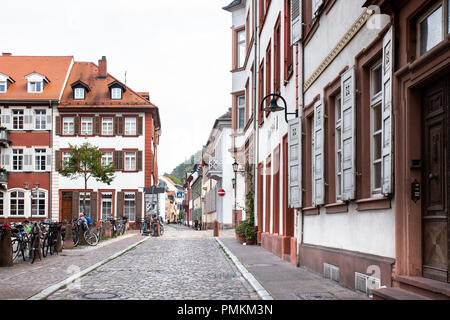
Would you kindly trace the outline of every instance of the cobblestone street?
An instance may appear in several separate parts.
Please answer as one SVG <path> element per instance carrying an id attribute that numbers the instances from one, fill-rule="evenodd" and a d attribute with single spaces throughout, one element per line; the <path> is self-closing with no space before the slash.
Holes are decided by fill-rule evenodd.
<path id="1" fill-rule="evenodd" d="M 243 277 L 212 236 L 212 231 L 196 231 L 182 227 L 166 226 L 166 231 L 163 237 L 152 238 L 104 265 L 83 277 L 77 282 L 52 294 L 48 299 L 68 299 L 72 300 L 83 299 L 139 299 L 178 300 L 182 299 L 193 300 L 205 299 L 210 300 L 226 300 L 259 299 L 258 295 Z"/>

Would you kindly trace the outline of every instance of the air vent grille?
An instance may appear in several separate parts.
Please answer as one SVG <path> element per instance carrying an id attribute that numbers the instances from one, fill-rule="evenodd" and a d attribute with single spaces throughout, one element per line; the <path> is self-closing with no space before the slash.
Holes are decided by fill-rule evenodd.
<path id="1" fill-rule="evenodd" d="M 333 280 L 334 281 L 339 282 L 339 267 L 330 264 L 324 263 L 323 264 L 323 272 L 324 278 Z"/>

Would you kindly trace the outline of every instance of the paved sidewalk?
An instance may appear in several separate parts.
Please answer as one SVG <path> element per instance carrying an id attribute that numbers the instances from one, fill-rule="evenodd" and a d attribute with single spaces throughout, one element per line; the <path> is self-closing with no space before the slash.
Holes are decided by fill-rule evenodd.
<path id="1" fill-rule="evenodd" d="M 287 262 L 282 260 L 277 256 L 265 249 L 259 246 L 244 246 L 237 241 L 233 233 L 228 232 L 221 232 L 219 238 L 222 242 L 237 258 L 243 265 L 269 293 L 276 300 L 364 300 L 368 298 L 365 295 L 345 288 L 333 281 L 326 279 L 303 268 L 299 268 Z"/>
<path id="2" fill-rule="evenodd" d="M 49 255 L 41 260 L 36 260 L 33 265 L 28 261 L 21 260 L 12 267 L 4 268 L 0 268 L 0 300 L 11 299 L 15 299 L 24 300 L 80 271 L 81 271 L 105 259 L 139 241 L 144 238 L 136 231 L 127 231 L 127 233 L 123 236 L 105 241 L 100 241 L 98 245 L 94 247 L 82 247 L 70 250 L 64 250 L 58 255 Z"/>

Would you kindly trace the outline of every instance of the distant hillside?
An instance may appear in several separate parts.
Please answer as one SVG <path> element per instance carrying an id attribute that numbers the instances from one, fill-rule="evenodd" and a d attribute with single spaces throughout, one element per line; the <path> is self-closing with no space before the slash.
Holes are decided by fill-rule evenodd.
<path id="1" fill-rule="evenodd" d="M 195 164 L 199 163 L 201 159 L 202 151 L 200 150 L 193 155 L 192 155 L 185 161 L 180 164 L 176 167 L 173 170 L 170 174 L 165 174 L 165 176 L 171 176 L 175 177 L 181 181 L 183 184 L 185 180 L 185 173 L 191 171 L 194 165 Z"/>

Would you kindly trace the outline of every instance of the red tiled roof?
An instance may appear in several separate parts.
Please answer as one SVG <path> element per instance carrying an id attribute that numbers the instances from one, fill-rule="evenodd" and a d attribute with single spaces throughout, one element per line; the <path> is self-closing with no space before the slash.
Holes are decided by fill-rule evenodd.
<path id="1" fill-rule="evenodd" d="M 71 72 L 61 100 L 59 108 L 88 107 L 90 108 L 94 106 L 97 108 L 126 107 L 157 107 L 148 100 L 125 85 L 109 74 L 108 73 L 106 79 L 97 79 L 99 72 L 98 66 L 91 62 L 75 62 Z M 87 93 L 85 100 L 75 100 L 73 94 L 73 90 L 70 85 L 77 81 L 81 81 L 90 88 L 90 92 Z M 123 93 L 121 100 L 110 100 L 110 93 L 108 85 L 115 81 L 121 83 L 126 89 Z"/>
<path id="2" fill-rule="evenodd" d="M 7 93 L 0 93 L 0 100 L 59 100 L 70 67 L 73 60 L 73 56 L 24 56 L 0 55 L 0 73 L 8 76 L 16 81 L 8 88 Z M 50 82 L 45 84 L 44 89 L 42 93 L 27 93 L 27 79 L 24 77 L 34 72 L 39 73 L 47 78 Z"/>

